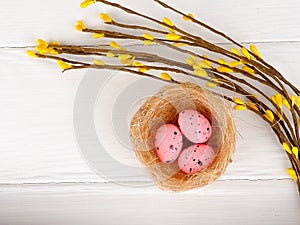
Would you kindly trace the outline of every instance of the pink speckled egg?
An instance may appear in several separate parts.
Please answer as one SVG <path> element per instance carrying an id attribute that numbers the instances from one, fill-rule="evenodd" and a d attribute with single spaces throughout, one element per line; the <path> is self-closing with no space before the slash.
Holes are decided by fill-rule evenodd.
<path id="1" fill-rule="evenodd" d="M 183 135 L 190 141 L 194 143 L 202 143 L 207 142 L 210 137 L 211 137 L 212 131 L 212 127 L 208 119 L 197 111 L 195 110 L 184 110 L 179 113 L 178 121 L 179 127 Z"/>
<path id="2" fill-rule="evenodd" d="M 178 157 L 182 149 L 183 143 L 183 138 L 181 132 L 178 127 L 172 124 L 166 124 L 162 126 L 156 131 L 154 143 L 157 155 L 160 160 L 165 163 L 171 163 L 175 161 Z"/>
<path id="3" fill-rule="evenodd" d="M 189 174 L 193 174 L 198 172 L 204 169 L 209 167 L 213 161 L 215 157 L 215 153 L 213 149 L 209 146 L 205 144 L 197 144 L 189 147 L 183 150 L 180 155 L 178 159 L 178 165 L 179 167 L 184 173 Z"/>

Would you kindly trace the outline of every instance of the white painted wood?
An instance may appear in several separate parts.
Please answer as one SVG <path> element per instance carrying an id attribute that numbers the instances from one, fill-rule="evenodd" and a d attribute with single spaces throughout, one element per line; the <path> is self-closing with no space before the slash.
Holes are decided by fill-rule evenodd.
<path id="1" fill-rule="evenodd" d="M 106 180 L 92 173 L 82 158 L 75 139 L 73 128 L 73 106 L 77 88 L 86 71 L 78 71 L 68 72 L 62 75 L 54 62 L 31 59 L 25 55 L 25 49 L 8 49 L 0 49 L 1 72 L 0 83 L 1 96 L 0 105 L 1 109 L 0 114 L 1 121 L 0 134 L 0 149 L 2 155 L 0 159 L 1 183 L 24 183 L 105 181 Z M 242 112 L 234 115 L 239 133 L 237 147 L 232 163 L 221 179 L 261 179 L 288 178 L 284 169 L 290 165 L 284 153 L 270 129 L 260 120 L 250 113 Z M 296 76 L 298 68 L 296 62 L 299 52 L 299 43 L 288 44 L 259 44 L 258 46 L 262 53 L 289 78 L 299 85 L 300 79 Z M 95 104 L 96 115 L 101 115 L 108 123 L 104 126 L 99 122 L 100 116 L 95 118 L 96 128 L 105 131 L 111 129 L 112 125 L 109 119 L 112 112 L 110 106 L 112 101 L 116 98 L 119 89 L 114 87 L 130 83 L 134 78 L 130 75 L 120 74 L 127 79 L 112 79 L 105 87 L 110 89 L 100 97 L 107 100 L 102 104 Z M 120 168 L 115 168 L 106 163 L 104 167 L 109 169 L 109 178 L 125 181 L 148 181 L 149 179 L 143 171 L 138 176 Z M 125 164 L 135 159 L 134 155 L 122 152 L 122 146 L 117 142 L 113 142 L 110 152 L 119 149 L 119 158 L 125 158 Z M 134 97 L 141 98 L 144 92 L 137 91 Z M 109 71 L 104 74 L 99 73 L 99 75 L 110 76 Z M 149 89 L 148 91 L 153 94 L 155 90 Z M 121 119 L 119 123 L 125 123 Z"/>
<path id="2" fill-rule="evenodd" d="M 0 12 L 1 29 L 0 44 L 0 210 L 0 224 L 158 224 L 216 224 L 300 224 L 300 207 L 296 187 L 285 173 L 285 168 L 289 166 L 288 160 L 270 129 L 253 115 L 247 112 L 234 114 L 238 131 L 237 150 L 225 174 L 216 182 L 204 188 L 178 194 L 171 194 L 162 191 L 152 184 L 142 168 L 138 168 L 138 173 L 131 173 L 132 170 L 115 167 L 107 163 L 103 164 L 109 178 L 119 184 L 113 183 L 93 172 L 80 152 L 74 129 L 73 112 L 74 102 L 83 78 L 88 75 L 97 76 L 110 76 L 110 72 L 95 74 L 91 71 L 74 71 L 61 75 L 60 71 L 53 62 L 30 59 L 25 54 L 26 46 L 35 45 L 34 40 L 41 37 L 47 40 L 57 40 L 63 43 L 84 44 L 103 44 L 103 40 L 93 40 L 86 35 L 73 30 L 76 19 L 83 19 L 87 25 L 94 27 L 102 26 L 98 19 L 99 12 L 109 12 L 111 16 L 117 20 L 143 24 L 148 22 L 137 21 L 135 17 L 125 19 L 120 12 L 98 4 L 85 9 L 78 8 L 81 1 L 17 1 L 2 1 Z M 263 1 L 256 0 L 245 2 L 229 0 L 225 3 L 205 0 L 176 1 L 166 0 L 172 5 L 196 16 L 242 42 L 255 42 L 266 60 L 275 66 L 288 78 L 299 87 L 300 83 L 299 73 L 300 35 L 298 22 L 300 18 L 300 5 L 298 0 L 276 1 Z M 111 79 L 106 85 L 104 95 L 99 94 L 95 106 L 95 114 L 100 116 L 93 118 L 99 137 L 107 141 L 112 131 L 109 119 L 112 109 L 111 100 L 116 99 L 123 89 L 118 87 L 136 80 L 132 76 L 117 73 L 126 79 Z M 224 43 L 223 39 L 217 38 L 200 29 L 195 30 L 193 26 L 161 8 L 151 1 L 117 0 L 154 17 L 167 16 L 174 22 L 185 29 L 210 38 L 213 42 Z M 119 142 L 115 140 L 108 148 L 112 154 L 125 164 L 138 164 L 131 152 L 123 152 Z M 146 94 L 145 90 L 136 90 L 134 97 Z M 183 60 L 185 56 L 175 55 L 178 60 Z M 84 143 L 92 145 L 91 139 L 86 139 Z M 167 56 L 172 53 L 162 52 Z"/>
<path id="3" fill-rule="evenodd" d="M 84 20 L 87 25 L 95 27 L 103 26 L 98 17 L 99 12 L 109 12 L 113 18 L 119 20 L 145 24 L 145 22 L 134 17 L 124 19 L 124 15 L 119 13 L 121 11 L 109 8 L 100 3 L 85 9 L 79 7 L 81 0 L 52 1 L 52 2 L 33 0 L 29 2 L 20 0 L 14 1 L 6 1 L 2 2 L 0 15 L 1 29 L 0 46 L 14 46 L 35 45 L 34 41 L 38 38 L 44 38 L 48 40 L 56 40 L 67 43 L 99 43 L 99 40 L 93 42 L 91 39 L 87 41 L 88 35 L 79 34 L 72 28 L 78 19 Z M 229 34 L 239 41 L 263 42 L 268 41 L 300 41 L 300 36 L 299 32 L 300 8 L 299 0 L 290 0 L 282 1 L 278 0 L 270 1 L 263 1 L 257 0 L 241 2 L 237 0 L 227 0 L 226 3 L 213 2 L 209 0 L 204 0 L 200 2 L 198 0 L 180 1 L 168 0 L 167 2 L 175 7 L 187 12 L 191 12 L 197 17 L 217 28 Z M 162 18 L 164 15 L 169 17 L 180 26 L 184 25 L 187 31 L 192 31 L 207 36 L 203 29 L 194 27 L 172 13 L 163 9 L 155 3 L 150 0 L 137 1 L 133 0 L 119 0 L 118 3 L 125 3 L 130 7 L 144 12 L 153 17 Z M 213 38 L 212 41 L 225 42 L 221 39 Z"/>
<path id="4" fill-rule="evenodd" d="M 45 224 L 77 225 L 84 224 L 88 225 L 99 224 L 113 225 L 118 224 L 130 225 L 149 224 L 211 224 L 215 225 L 232 224 L 283 225 L 281 224 L 298 225 L 300 220 L 300 204 L 295 192 L 295 188 L 290 181 L 283 180 L 279 181 L 238 181 L 226 182 L 218 181 L 205 188 L 178 194 L 168 193 L 159 190 L 154 187 L 133 188 L 129 186 L 121 186 L 110 184 L 65 184 L 55 185 L 47 184 L 43 185 L 1 186 L 0 199 L 0 208 L 1 224 L 19 225 L 28 224 L 34 225 Z"/>

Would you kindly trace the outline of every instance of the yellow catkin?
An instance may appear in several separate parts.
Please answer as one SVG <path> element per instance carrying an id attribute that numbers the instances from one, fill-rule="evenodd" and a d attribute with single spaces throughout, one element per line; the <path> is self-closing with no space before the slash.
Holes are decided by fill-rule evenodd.
<path id="1" fill-rule="evenodd" d="M 96 60 L 98 59 L 94 60 L 94 62 L 92 62 L 96 65 L 101 66 L 106 65 L 100 60 Z"/>
<path id="2" fill-rule="evenodd" d="M 284 150 L 290 154 L 292 154 L 292 152 L 290 146 L 285 142 L 283 142 L 282 145 Z"/>
<path id="3" fill-rule="evenodd" d="M 154 40 L 154 37 L 151 35 L 147 33 L 144 33 L 143 36 L 145 39 L 150 40 Z"/>
<path id="4" fill-rule="evenodd" d="M 81 8 L 85 8 L 92 4 L 96 2 L 96 0 L 87 0 L 83 1 L 80 5 Z"/>
<path id="5" fill-rule="evenodd" d="M 290 97 L 291 103 L 292 101 L 292 106 L 296 105 L 295 104 L 296 96 L 295 95 L 291 95 Z"/>
<path id="6" fill-rule="evenodd" d="M 247 106 L 248 106 L 252 109 L 256 110 L 257 112 L 259 110 L 257 106 L 255 105 L 256 104 L 250 101 L 248 103 L 247 101 Z"/>
<path id="7" fill-rule="evenodd" d="M 277 104 L 275 95 L 273 95 L 272 94 L 271 99 L 273 102 L 273 103 Z"/>
<path id="8" fill-rule="evenodd" d="M 49 52 L 49 51 L 48 47 L 46 47 L 39 45 L 40 46 L 36 46 L 35 49 L 38 53 L 43 54 L 45 54 Z"/>
<path id="9" fill-rule="evenodd" d="M 242 70 L 252 75 L 256 74 L 255 73 L 255 71 L 249 67 L 248 66 L 244 66 L 243 65 Z"/>
<path id="10" fill-rule="evenodd" d="M 289 110 L 291 110 L 291 107 L 287 99 L 284 98 L 283 101 L 283 105 L 285 105 L 285 107 Z"/>
<path id="11" fill-rule="evenodd" d="M 242 64 L 242 62 L 240 61 L 233 61 L 229 63 L 228 62 L 228 66 L 232 67 L 233 68 L 237 66 Z"/>
<path id="12" fill-rule="evenodd" d="M 201 68 L 196 69 L 194 70 L 194 74 L 201 77 L 207 77 L 208 76 L 207 72 L 203 69 Z"/>
<path id="13" fill-rule="evenodd" d="M 216 78 L 211 78 L 211 80 L 220 84 L 223 84 L 223 82 Z"/>
<path id="14" fill-rule="evenodd" d="M 32 50 L 27 50 L 26 53 L 27 55 L 34 58 L 38 58 L 38 57 L 35 52 L 31 51 Z"/>
<path id="15" fill-rule="evenodd" d="M 209 67 L 210 68 L 212 68 L 211 64 L 208 58 L 209 57 L 205 55 L 201 56 L 203 57 L 203 62 L 207 64 Z"/>
<path id="16" fill-rule="evenodd" d="M 207 82 L 206 85 L 207 87 L 212 88 L 217 86 L 217 84 L 213 82 Z"/>
<path id="17" fill-rule="evenodd" d="M 77 21 L 76 26 L 75 24 L 75 29 L 78 31 L 83 31 L 85 28 L 85 26 L 83 22 L 81 21 Z"/>
<path id="18" fill-rule="evenodd" d="M 296 99 L 296 104 L 299 108 L 300 106 L 300 97 L 299 95 Z"/>
<path id="19" fill-rule="evenodd" d="M 176 47 L 188 46 L 186 45 L 188 44 L 181 43 L 173 43 L 172 45 Z"/>
<path id="20" fill-rule="evenodd" d="M 122 54 L 118 56 L 118 59 L 121 61 L 127 60 L 132 58 L 132 56 L 128 54 Z"/>
<path id="21" fill-rule="evenodd" d="M 164 17 L 162 21 L 164 23 L 172 27 L 174 26 L 174 24 L 170 21 L 171 20 L 166 17 Z"/>
<path id="22" fill-rule="evenodd" d="M 66 70 L 72 68 L 72 65 L 69 64 L 61 60 L 58 60 L 57 63 L 62 70 Z"/>
<path id="23" fill-rule="evenodd" d="M 112 58 L 115 57 L 115 54 L 111 53 L 112 52 L 107 52 L 106 55 L 108 58 Z"/>
<path id="24" fill-rule="evenodd" d="M 296 182 L 298 181 L 298 178 L 296 173 L 294 169 L 290 168 L 286 168 L 288 169 L 286 170 L 289 176 Z"/>
<path id="25" fill-rule="evenodd" d="M 131 57 L 127 58 L 124 54 L 124 56 L 121 55 L 117 58 L 119 58 L 120 63 L 125 65 L 132 66 L 134 61 L 135 57 Z"/>
<path id="26" fill-rule="evenodd" d="M 36 45 L 35 49 L 38 53 L 43 54 L 50 52 L 52 49 L 53 48 L 49 47 L 49 44 L 43 40 L 42 39 L 38 39 L 37 42 L 37 47 Z"/>
<path id="27" fill-rule="evenodd" d="M 250 54 L 246 48 L 242 47 L 241 49 L 241 53 L 249 60 L 251 59 L 251 55 Z"/>
<path id="28" fill-rule="evenodd" d="M 189 56 L 191 57 L 186 59 L 186 63 L 191 66 L 194 66 L 196 63 L 196 57 L 192 56 Z"/>
<path id="29" fill-rule="evenodd" d="M 111 40 L 110 45 L 111 47 L 117 49 L 119 49 L 120 48 L 118 44 L 116 42 L 112 41 Z"/>
<path id="30" fill-rule="evenodd" d="M 105 36 L 104 33 L 94 33 L 93 36 L 93 38 L 97 39 Z"/>
<path id="31" fill-rule="evenodd" d="M 180 40 L 181 38 L 181 36 L 177 34 L 173 33 L 168 33 L 170 34 L 166 34 L 166 39 L 169 40 Z"/>
<path id="32" fill-rule="evenodd" d="M 200 63 L 199 61 L 197 65 L 193 65 L 196 66 L 198 69 L 198 67 L 202 68 L 209 69 L 212 67 L 210 66 L 204 62 L 200 61 Z"/>
<path id="33" fill-rule="evenodd" d="M 279 108 L 282 108 L 283 100 L 281 94 L 277 93 L 275 96 L 276 104 Z"/>
<path id="34" fill-rule="evenodd" d="M 187 21 L 192 21 L 191 17 L 192 18 L 194 18 L 193 14 L 189 13 L 189 15 L 188 13 L 186 17 L 185 14 L 182 18 Z M 190 17 L 190 18 L 189 19 L 189 17 Z"/>
<path id="35" fill-rule="evenodd" d="M 197 62 L 196 61 L 196 56 L 194 55 L 190 55 L 190 58 L 194 60 L 193 61 Z"/>
<path id="36" fill-rule="evenodd" d="M 60 54 L 58 53 L 60 52 L 55 51 L 57 50 L 51 49 L 49 50 L 49 54 L 56 55 Z"/>
<path id="37" fill-rule="evenodd" d="M 145 46 L 150 46 L 156 44 L 156 42 L 148 40 L 144 40 L 143 43 Z"/>
<path id="38" fill-rule="evenodd" d="M 99 15 L 100 19 L 104 21 L 109 23 L 113 21 L 112 20 L 108 14 L 104 13 L 100 13 Z"/>
<path id="39" fill-rule="evenodd" d="M 142 67 L 137 70 L 140 72 L 145 73 L 147 70 L 147 68 L 143 67 Z"/>
<path id="40" fill-rule="evenodd" d="M 238 105 L 240 104 L 236 105 L 232 108 L 237 111 L 242 111 L 247 109 L 247 106 L 245 105 Z"/>
<path id="41" fill-rule="evenodd" d="M 204 69 L 202 67 L 196 64 L 194 65 L 193 66 L 194 71 L 195 70 L 200 69 Z"/>
<path id="42" fill-rule="evenodd" d="M 224 59 L 220 58 L 218 59 L 218 63 L 223 65 L 227 65 L 227 63 Z"/>
<path id="43" fill-rule="evenodd" d="M 55 41 L 54 42 L 53 40 L 52 45 L 57 46 L 59 46 L 59 42 Z"/>
<path id="44" fill-rule="evenodd" d="M 272 111 L 270 110 L 266 110 L 265 114 L 263 115 L 271 122 L 275 121 L 274 120 L 274 115 Z"/>
<path id="45" fill-rule="evenodd" d="M 172 80 L 171 76 L 167 73 L 161 73 L 160 76 L 161 79 L 171 81 Z"/>
<path id="46" fill-rule="evenodd" d="M 41 39 L 37 39 L 37 41 L 36 39 L 37 45 L 47 45 L 48 47 L 48 43 Z"/>
<path id="47" fill-rule="evenodd" d="M 234 72 L 232 69 L 224 66 L 220 66 L 216 68 L 217 71 L 221 73 L 230 73 Z"/>
<path id="48" fill-rule="evenodd" d="M 293 147 L 292 150 L 293 155 L 294 154 L 297 159 L 299 159 L 299 151 L 297 147 Z"/>
<path id="49" fill-rule="evenodd" d="M 262 58 L 261 55 L 257 49 L 257 47 L 255 45 L 251 44 L 250 45 L 250 49 L 254 54 L 260 58 Z"/>
<path id="50" fill-rule="evenodd" d="M 139 62 L 135 62 L 134 61 L 133 66 L 140 67 L 145 65 Z"/>
<path id="51" fill-rule="evenodd" d="M 190 58 L 187 58 L 186 61 L 187 64 L 191 66 L 193 66 L 197 63 Z"/>
<path id="52" fill-rule="evenodd" d="M 233 53 L 239 56 L 240 56 L 240 55 L 239 51 L 235 48 L 233 48 L 231 49 L 232 53 Z"/>
<path id="53" fill-rule="evenodd" d="M 239 98 L 233 98 L 233 101 L 237 104 L 244 105 L 245 103 Z"/>

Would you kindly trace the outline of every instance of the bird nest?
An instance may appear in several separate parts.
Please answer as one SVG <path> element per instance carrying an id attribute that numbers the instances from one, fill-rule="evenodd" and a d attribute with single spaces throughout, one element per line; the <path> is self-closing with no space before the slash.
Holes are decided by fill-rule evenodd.
<path id="1" fill-rule="evenodd" d="M 235 127 L 231 116 L 230 109 L 227 102 L 216 94 L 214 94 L 192 83 L 184 83 L 167 86 L 146 101 L 135 114 L 130 125 L 130 131 L 131 141 L 136 155 L 139 160 L 146 168 L 153 180 L 161 189 L 174 191 L 177 192 L 202 187 L 214 181 L 222 175 L 230 161 L 235 148 L 236 137 L 235 132 Z M 179 169 L 176 161 L 170 164 L 163 163 L 158 159 L 154 145 L 154 138 L 156 130 L 162 125 L 171 123 L 177 125 L 178 116 L 179 112 L 186 109 L 193 109 L 198 111 L 210 120 L 213 130 L 212 135 L 207 144 L 214 148 L 217 156 L 209 167 L 195 174 L 186 174 Z M 186 139 L 184 142 L 184 149 L 189 143 Z"/>

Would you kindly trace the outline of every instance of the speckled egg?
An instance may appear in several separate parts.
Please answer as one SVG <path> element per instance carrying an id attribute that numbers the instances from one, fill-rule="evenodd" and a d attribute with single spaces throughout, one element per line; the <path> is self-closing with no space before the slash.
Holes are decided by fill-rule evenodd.
<path id="1" fill-rule="evenodd" d="M 204 169 L 209 167 L 213 161 L 215 157 L 215 153 L 213 149 L 209 146 L 205 144 L 197 144 L 189 147 L 183 150 L 180 155 L 178 159 L 178 165 L 179 167 L 184 173 L 189 174 L 193 174 L 198 172 Z"/>
<path id="2" fill-rule="evenodd" d="M 160 160 L 165 163 L 171 163 L 175 161 L 178 157 L 182 149 L 183 143 L 183 138 L 181 132 L 178 127 L 172 124 L 166 124 L 162 126 L 156 131 L 154 143 L 157 155 Z"/>
<path id="3" fill-rule="evenodd" d="M 179 113 L 178 121 L 179 127 L 183 135 L 190 141 L 194 143 L 206 143 L 211 136 L 212 132 L 212 127 L 208 119 L 197 111 L 195 110 L 184 110 Z"/>

